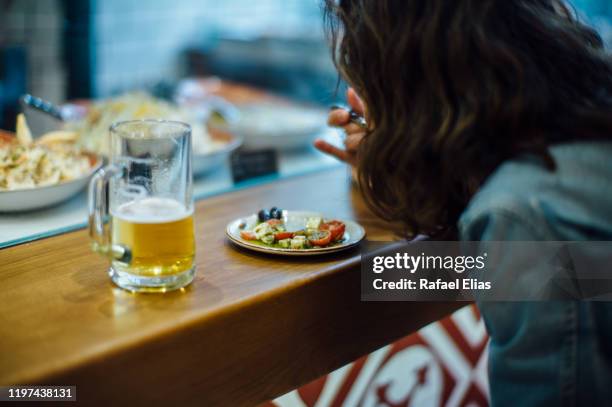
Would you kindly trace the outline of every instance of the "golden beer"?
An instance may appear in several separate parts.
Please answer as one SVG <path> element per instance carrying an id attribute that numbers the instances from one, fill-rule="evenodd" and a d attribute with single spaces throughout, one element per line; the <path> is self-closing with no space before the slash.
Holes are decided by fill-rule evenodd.
<path id="1" fill-rule="evenodd" d="M 128 250 L 130 254 L 127 262 L 113 260 L 113 266 L 116 270 L 144 277 L 166 277 L 180 274 L 193 268 L 195 251 L 193 213 L 176 200 L 165 198 L 147 198 L 123 204 L 111 212 L 112 218 L 112 244 L 121 246 Z"/>

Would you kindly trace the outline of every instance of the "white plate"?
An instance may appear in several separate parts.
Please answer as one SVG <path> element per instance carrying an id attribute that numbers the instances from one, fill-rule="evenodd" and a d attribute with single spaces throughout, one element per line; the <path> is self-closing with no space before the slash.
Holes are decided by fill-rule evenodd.
<path id="1" fill-rule="evenodd" d="M 0 191 L 0 212 L 15 212 L 39 209 L 57 204 L 70 198 L 83 189 L 88 183 L 92 175 L 102 166 L 103 160 L 98 157 L 96 161 L 92 164 L 90 172 L 85 176 L 70 181 L 52 185 L 25 189 L 6 191 Z"/>
<path id="2" fill-rule="evenodd" d="M 365 238 L 365 230 L 356 222 L 348 220 L 338 219 L 346 225 L 344 240 L 341 244 L 329 247 L 306 249 L 295 249 L 271 247 L 245 240 L 240 237 L 241 230 L 251 230 L 258 222 L 258 216 L 254 214 L 247 217 L 237 219 L 229 223 L 226 229 L 226 233 L 228 237 L 233 243 L 250 250 L 271 254 L 299 256 L 310 256 L 336 252 L 349 249 L 359 244 Z M 325 219 L 332 219 L 324 216 L 320 213 L 308 211 L 283 211 L 283 219 L 289 231 L 303 229 L 308 218 L 313 217 L 321 217 Z M 239 226 L 246 225 L 242 228 Z"/>
<path id="3" fill-rule="evenodd" d="M 315 137 L 321 135 L 327 128 L 327 110 L 305 106 L 276 104 L 260 104 L 258 105 L 247 105 L 239 106 L 239 115 L 236 122 L 229 125 L 229 129 L 234 133 L 243 137 L 245 149 L 263 149 L 290 150 L 310 145 Z"/>

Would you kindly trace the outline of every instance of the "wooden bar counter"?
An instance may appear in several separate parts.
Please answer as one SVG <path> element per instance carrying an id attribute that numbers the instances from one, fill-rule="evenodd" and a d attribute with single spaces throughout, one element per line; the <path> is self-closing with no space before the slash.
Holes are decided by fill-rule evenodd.
<path id="1" fill-rule="evenodd" d="M 366 228 L 370 240 L 390 240 L 392 235 L 368 213 L 348 180 L 346 169 L 337 169 L 293 178 L 206 199 L 196 203 L 197 273 L 193 284 L 184 290 L 166 294 L 132 294 L 115 287 L 106 274 L 108 262 L 90 251 L 87 232 L 83 230 L 0 250 L 0 384 L 77 385 L 77 402 L 87 405 L 138 405 L 251 406 L 279 396 L 419 328 L 427 322 L 457 308 L 457 304 L 448 304 L 445 310 L 418 303 L 360 303 L 359 250 L 324 257 L 303 259 L 266 256 L 237 249 L 226 240 L 224 230 L 229 220 L 272 206 L 293 209 L 317 210 L 335 217 L 355 219 Z"/>

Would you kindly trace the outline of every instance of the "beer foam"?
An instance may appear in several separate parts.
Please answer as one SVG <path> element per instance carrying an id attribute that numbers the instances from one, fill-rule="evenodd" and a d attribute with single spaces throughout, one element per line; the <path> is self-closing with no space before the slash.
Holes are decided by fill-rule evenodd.
<path id="1" fill-rule="evenodd" d="M 188 210 L 185 206 L 175 200 L 167 198 L 146 198 L 122 204 L 114 211 L 112 211 L 112 215 L 123 220 L 135 223 L 166 223 L 180 220 L 192 214 L 192 210 Z"/>

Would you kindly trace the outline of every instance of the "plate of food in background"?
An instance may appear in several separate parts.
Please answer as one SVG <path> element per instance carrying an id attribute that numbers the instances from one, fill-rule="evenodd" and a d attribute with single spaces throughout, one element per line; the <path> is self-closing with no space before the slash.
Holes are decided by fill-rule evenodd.
<path id="1" fill-rule="evenodd" d="M 246 104 L 238 106 L 238 116 L 235 122 L 228 125 L 229 131 L 244 138 L 244 147 L 253 150 L 260 149 L 291 150 L 310 146 L 315 138 L 327 130 L 327 111 L 321 108 L 288 103 L 262 103 L 260 104 Z"/>
<path id="2" fill-rule="evenodd" d="M 196 109 L 189 107 L 177 105 L 152 96 L 144 92 L 131 92 L 118 97 L 85 104 L 84 117 L 65 123 L 64 128 L 79 134 L 78 145 L 87 150 L 107 157 L 110 149 L 110 139 L 109 128 L 114 123 L 122 121 L 144 119 L 160 119 L 181 121 L 190 124 L 192 128 L 193 170 L 194 175 L 201 175 L 221 166 L 228 158 L 232 152 L 242 145 L 242 138 L 236 135 L 227 129 L 208 125 L 208 118 Z"/>
<path id="3" fill-rule="evenodd" d="M 365 237 L 365 230 L 356 222 L 349 220 L 341 220 L 325 217 L 321 213 L 309 211 L 295 211 L 281 210 L 275 207 L 268 210 L 261 210 L 257 213 L 237 219 L 229 223 L 226 229 L 226 234 L 230 241 L 239 246 L 251 250 L 271 254 L 297 256 L 311 256 L 337 252 L 356 247 Z"/>
<path id="4" fill-rule="evenodd" d="M 0 130 L 0 212 L 12 212 L 38 209 L 54 205 L 66 200 L 82 190 L 88 183 L 90 178 L 102 165 L 102 158 L 96 154 L 86 151 L 77 145 L 78 134 L 68 131 L 54 131 L 33 139 L 24 116 L 20 114 L 17 119 L 16 134 Z"/>

